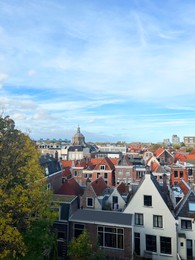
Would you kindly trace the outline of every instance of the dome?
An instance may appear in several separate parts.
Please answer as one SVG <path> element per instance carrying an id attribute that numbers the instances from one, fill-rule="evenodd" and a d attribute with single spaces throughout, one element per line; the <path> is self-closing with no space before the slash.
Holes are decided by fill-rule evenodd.
<path id="1" fill-rule="evenodd" d="M 80 128 L 78 125 L 77 132 L 73 137 L 72 140 L 72 144 L 75 145 L 85 145 L 85 139 L 84 135 L 80 132 Z"/>

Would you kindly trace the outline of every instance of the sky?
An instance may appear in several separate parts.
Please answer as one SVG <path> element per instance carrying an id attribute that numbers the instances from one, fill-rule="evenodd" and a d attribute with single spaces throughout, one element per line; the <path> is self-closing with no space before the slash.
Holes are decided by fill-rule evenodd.
<path id="1" fill-rule="evenodd" d="M 118 141 L 135 142 L 159 142 L 166 138 L 171 139 L 173 134 L 177 134 L 182 141 L 185 135 L 195 135 L 195 5 L 195 0 L 47 0 L 0 0 L 0 108 L 1 114 L 10 116 L 15 122 L 17 128 L 28 134 L 35 140 L 42 138 L 71 139 L 76 132 L 78 124 L 87 142 L 105 141 L 112 142 Z"/>

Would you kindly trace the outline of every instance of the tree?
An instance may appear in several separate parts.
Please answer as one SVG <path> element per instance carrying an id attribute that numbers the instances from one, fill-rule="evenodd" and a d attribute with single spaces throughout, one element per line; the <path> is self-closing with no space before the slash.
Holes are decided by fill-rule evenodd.
<path id="1" fill-rule="evenodd" d="M 73 238 L 70 242 L 69 247 L 68 245 L 68 250 L 67 254 L 71 260 L 104 260 L 106 259 L 104 254 L 98 249 L 98 247 L 93 248 L 90 237 L 87 231 L 85 229 L 82 234 L 77 238 Z"/>
<path id="2" fill-rule="evenodd" d="M 162 144 L 161 144 L 155 143 L 157 144 L 152 144 L 151 148 L 150 146 L 150 151 L 154 153 L 158 148 L 162 147 Z"/>
<path id="3" fill-rule="evenodd" d="M 193 148 L 191 147 L 187 147 L 186 150 L 186 152 L 192 152 L 193 150 Z"/>
<path id="4" fill-rule="evenodd" d="M 50 202 L 51 194 L 46 189 L 46 181 L 43 170 L 39 163 L 39 157 L 40 155 L 33 141 L 25 134 L 15 128 L 15 122 L 7 116 L 5 117 L 0 117 L 0 259 L 15 259 L 13 258 L 24 256 L 29 253 L 29 247 L 26 239 L 35 226 L 41 221 L 46 221 L 47 225 L 51 227 L 51 222 L 49 216 L 53 216 L 50 210 Z M 46 246 L 43 250 L 46 250 Z"/>

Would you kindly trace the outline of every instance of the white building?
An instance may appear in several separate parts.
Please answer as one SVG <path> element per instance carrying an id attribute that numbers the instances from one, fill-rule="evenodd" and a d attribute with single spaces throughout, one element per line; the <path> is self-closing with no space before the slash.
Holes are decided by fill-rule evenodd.
<path id="1" fill-rule="evenodd" d="M 144 177 L 142 182 L 136 192 L 132 198 L 123 213 L 129 213 L 133 214 L 133 249 L 136 254 L 142 257 L 146 257 L 158 260 L 172 260 L 177 259 L 177 248 L 176 221 L 172 212 L 167 205 L 165 193 L 161 191 L 161 188 L 157 181 L 153 175 L 147 172 Z"/>

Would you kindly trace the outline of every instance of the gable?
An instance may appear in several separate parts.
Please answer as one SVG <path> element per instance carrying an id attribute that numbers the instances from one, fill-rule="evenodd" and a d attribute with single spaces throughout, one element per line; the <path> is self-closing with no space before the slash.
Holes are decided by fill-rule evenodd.
<path id="1" fill-rule="evenodd" d="M 148 173 L 146 173 L 143 180 L 140 185 L 136 192 L 129 202 L 124 212 L 127 213 L 132 212 L 136 209 L 137 212 L 141 212 L 149 210 L 151 214 L 164 215 L 164 214 L 168 215 L 173 218 L 173 213 L 169 208 L 167 204 L 166 204 L 162 194 L 161 195 L 160 187 L 157 182 L 154 176 Z M 144 196 L 151 196 L 152 200 L 152 210 L 151 212 L 151 208 L 144 207 Z"/>

